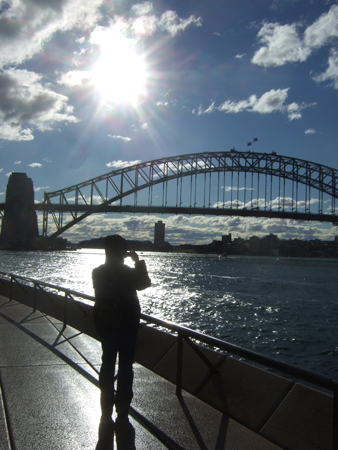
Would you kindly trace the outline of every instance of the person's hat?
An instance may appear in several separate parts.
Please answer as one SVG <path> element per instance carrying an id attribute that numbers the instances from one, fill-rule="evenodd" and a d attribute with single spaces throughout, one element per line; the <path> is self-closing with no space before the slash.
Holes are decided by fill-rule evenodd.
<path id="1" fill-rule="evenodd" d="M 125 254 L 127 251 L 127 242 L 124 238 L 119 235 L 110 235 L 105 238 L 104 244 L 106 253 L 107 252 L 112 253 L 120 253 Z"/>

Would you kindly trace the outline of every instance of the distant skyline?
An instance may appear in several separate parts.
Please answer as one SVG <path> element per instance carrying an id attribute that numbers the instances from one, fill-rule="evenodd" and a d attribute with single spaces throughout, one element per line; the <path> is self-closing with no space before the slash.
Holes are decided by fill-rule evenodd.
<path id="1" fill-rule="evenodd" d="M 11 2 L 0 0 L 0 202 L 4 202 L 8 177 L 11 172 L 24 172 L 33 180 L 36 201 L 43 202 L 43 193 L 58 190 L 128 165 L 174 155 L 211 151 L 246 150 L 248 143 L 256 137 L 255 152 L 271 152 L 311 161 L 338 169 L 337 134 L 338 64 L 338 2 L 329 0 L 227 0 L 166 0 L 150 1 L 66 0 L 58 1 L 16 0 Z M 206 243 L 228 233 L 246 238 L 252 235 L 263 236 L 273 232 L 283 239 L 293 238 L 333 240 L 338 233 L 337 228 L 328 224 L 232 217 L 133 215 L 92 215 L 63 235 L 73 242 L 119 232 L 128 239 L 153 240 L 153 224 L 161 219 L 166 225 L 166 239 L 174 245 L 182 243 Z"/>

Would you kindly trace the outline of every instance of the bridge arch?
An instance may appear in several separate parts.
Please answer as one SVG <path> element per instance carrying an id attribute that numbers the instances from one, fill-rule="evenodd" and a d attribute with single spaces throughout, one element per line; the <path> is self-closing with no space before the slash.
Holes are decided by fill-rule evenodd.
<path id="1" fill-rule="evenodd" d="M 228 152 L 210 152 L 189 154 L 158 159 L 118 169 L 81 183 L 53 192 L 45 193 L 44 203 L 39 206 L 43 213 L 43 235 L 47 237 L 48 227 L 48 217 L 52 214 L 55 230 L 49 237 L 54 238 L 93 213 L 110 212 L 196 214 L 291 218 L 299 220 L 310 220 L 337 223 L 338 170 L 319 164 L 273 153 L 241 152 L 232 150 Z"/>

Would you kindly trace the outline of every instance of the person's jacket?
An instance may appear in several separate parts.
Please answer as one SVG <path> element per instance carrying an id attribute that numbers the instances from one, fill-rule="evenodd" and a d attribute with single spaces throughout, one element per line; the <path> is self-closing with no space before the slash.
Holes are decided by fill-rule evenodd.
<path id="1" fill-rule="evenodd" d="M 94 269 L 92 273 L 93 285 L 95 292 L 94 321 L 98 331 L 108 330 L 113 329 L 119 331 L 128 331 L 137 329 L 139 324 L 140 308 L 137 292 L 150 286 L 151 282 L 149 278 L 145 262 L 143 260 L 135 262 L 135 269 L 123 264 L 106 263 Z"/>

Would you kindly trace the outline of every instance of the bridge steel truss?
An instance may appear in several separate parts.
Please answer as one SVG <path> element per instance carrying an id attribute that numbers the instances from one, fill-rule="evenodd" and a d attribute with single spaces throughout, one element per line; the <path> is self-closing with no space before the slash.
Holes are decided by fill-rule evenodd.
<path id="1" fill-rule="evenodd" d="M 337 224 L 338 170 L 308 161 L 278 155 L 274 152 L 270 153 L 242 152 L 232 150 L 228 152 L 211 152 L 181 155 L 154 160 L 118 169 L 87 181 L 50 193 L 45 193 L 43 204 L 35 206 L 43 211 L 43 236 L 47 236 L 48 228 L 48 215 L 52 215 L 56 231 L 49 236 L 54 238 L 91 214 L 107 212 L 222 215 L 288 218 L 300 220 L 312 220 Z"/>

